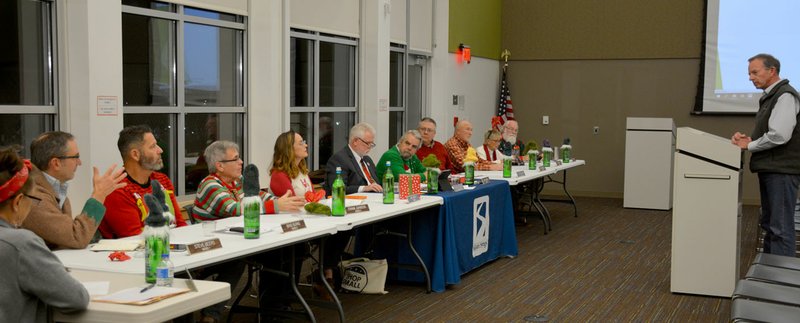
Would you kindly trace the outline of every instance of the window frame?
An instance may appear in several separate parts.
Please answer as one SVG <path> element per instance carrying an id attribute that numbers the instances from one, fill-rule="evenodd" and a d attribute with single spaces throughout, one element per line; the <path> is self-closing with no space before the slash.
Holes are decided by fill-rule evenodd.
<path id="1" fill-rule="evenodd" d="M 312 113 L 313 117 L 312 142 L 307 138 L 304 139 L 312 144 L 309 144 L 310 153 L 307 162 L 311 170 L 321 169 L 326 165 L 320 165 L 319 147 L 320 137 L 319 125 L 320 113 L 346 112 L 353 114 L 354 125 L 359 122 L 359 117 L 358 110 L 360 106 L 359 97 L 359 40 L 356 38 L 323 33 L 314 31 L 291 28 L 289 35 L 290 43 L 293 38 L 308 40 L 313 41 L 312 76 L 312 96 L 313 98 L 311 106 L 292 106 L 291 100 L 287 100 L 290 115 L 294 113 Z M 349 72 L 351 77 L 353 90 L 353 99 L 354 105 L 346 107 L 326 106 L 320 106 L 320 44 L 323 42 L 353 46 L 354 48 L 352 59 L 353 67 Z M 287 82 L 292 88 L 294 84 L 291 79 L 291 73 L 289 73 Z M 289 61 L 296 59 L 290 54 Z M 334 155 L 337 149 L 332 149 Z M 289 93 L 293 93 L 290 88 Z"/>
<path id="2" fill-rule="evenodd" d="M 173 136 L 176 138 L 173 149 L 170 164 L 175 166 L 163 171 L 171 178 L 179 196 L 187 195 L 185 162 L 186 164 L 186 115 L 199 113 L 214 114 L 226 113 L 238 115 L 242 127 L 241 131 L 242 143 L 240 154 L 245 157 L 244 162 L 249 163 L 249 155 L 248 120 L 250 111 L 248 87 L 249 83 L 247 70 L 249 61 L 248 52 L 248 17 L 236 15 L 238 22 L 207 18 L 185 13 L 187 8 L 211 11 L 186 5 L 172 3 L 169 11 L 131 6 L 123 4 L 121 14 L 130 14 L 169 20 L 175 22 L 175 55 L 173 65 L 172 77 L 175 82 L 174 96 L 176 96 L 175 105 L 159 106 L 148 106 L 124 105 L 123 119 L 125 114 L 170 114 L 170 120 L 175 120 Z M 234 87 L 236 106 L 186 106 L 186 100 L 185 31 L 187 23 L 230 29 L 241 33 L 241 37 L 236 37 L 236 60 L 235 64 L 238 82 Z M 228 15 L 232 13 L 214 11 Z"/>

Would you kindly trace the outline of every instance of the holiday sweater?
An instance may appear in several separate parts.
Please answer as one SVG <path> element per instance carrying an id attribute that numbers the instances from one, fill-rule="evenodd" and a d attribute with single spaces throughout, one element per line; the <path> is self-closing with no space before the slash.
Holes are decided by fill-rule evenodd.
<path id="1" fill-rule="evenodd" d="M 206 177 L 201 183 L 198 189 L 192 210 L 192 215 L 194 219 L 199 221 L 214 220 L 228 217 L 239 216 L 243 214 L 240 206 L 240 202 L 244 197 L 243 187 L 241 178 L 230 185 L 225 183 L 214 174 Z M 267 192 L 260 191 L 259 196 L 263 204 L 263 213 L 271 214 L 278 213 L 276 201 L 277 197 Z"/>
<path id="2" fill-rule="evenodd" d="M 176 199 L 173 184 L 166 174 L 154 171 L 150 176 L 148 181 L 145 185 L 137 183 L 129 175 L 122 181 L 128 185 L 114 191 L 106 197 L 104 204 L 106 208 L 106 214 L 99 227 L 101 235 L 107 239 L 115 239 L 138 235 L 143 231 L 144 221 L 149 212 L 144 202 L 144 195 L 152 193 L 152 187 L 149 181 L 156 180 L 162 185 L 166 198 L 166 203 L 171 213 L 175 216 L 177 226 L 183 226 L 187 225 L 178 208 L 178 203 Z"/>

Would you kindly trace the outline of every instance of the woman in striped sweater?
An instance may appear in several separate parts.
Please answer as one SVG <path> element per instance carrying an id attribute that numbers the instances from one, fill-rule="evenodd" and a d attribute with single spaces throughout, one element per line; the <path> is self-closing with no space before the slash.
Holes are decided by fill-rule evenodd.
<path id="1" fill-rule="evenodd" d="M 210 174 L 200 183 L 192 211 L 192 217 L 197 221 L 207 221 L 242 215 L 240 202 L 244 196 L 242 181 L 242 174 L 243 162 L 239 154 L 239 148 L 237 144 L 229 141 L 215 141 L 205 149 L 204 157 L 208 164 Z M 265 213 L 272 214 L 281 211 L 297 211 L 305 204 L 303 199 L 286 195 L 279 198 L 261 190 L 260 195 Z M 243 272 L 243 264 L 239 262 L 231 262 L 209 267 L 207 273 L 218 273 L 217 280 L 227 282 L 232 286 L 236 286 Z M 219 322 L 225 301 L 202 310 L 202 322 Z M 260 256 L 271 261 L 276 257 Z"/>
<path id="2" fill-rule="evenodd" d="M 244 195 L 242 188 L 242 174 L 243 162 L 239 154 L 239 146 L 235 143 L 223 140 L 214 142 L 205 149 L 204 156 L 208 164 L 210 174 L 199 185 L 192 212 L 194 219 L 200 221 L 210 220 L 243 215 L 239 204 Z M 296 212 L 305 205 L 302 197 L 288 196 L 291 194 L 283 194 L 279 199 L 269 193 L 261 191 L 260 196 L 263 202 L 263 209 L 266 214 L 274 214 L 280 211 L 289 212 Z"/>

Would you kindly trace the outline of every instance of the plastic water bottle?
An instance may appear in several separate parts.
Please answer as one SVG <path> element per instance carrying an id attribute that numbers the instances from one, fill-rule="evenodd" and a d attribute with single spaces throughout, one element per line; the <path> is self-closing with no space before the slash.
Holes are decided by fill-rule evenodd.
<path id="1" fill-rule="evenodd" d="M 345 216 L 345 188 L 344 183 L 341 176 L 341 168 L 337 166 L 336 171 L 336 178 L 332 185 L 332 199 L 331 216 Z"/>
<path id="2" fill-rule="evenodd" d="M 169 254 L 162 254 L 161 261 L 158 266 L 156 272 L 156 286 L 162 286 L 171 287 L 173 283 L 174 273 L 174 267 L 173 263 L 169 260 Z"/>
<path id="3" fill-rule="evenodd" d="M 391 162 L 387 160 L 385 164 L 386 166 L 386 172 L 384 176 L 382 185 L 383 191 L 383 204 L 394 204 L 394 178 L 393 173 L 391 170 Z"/>

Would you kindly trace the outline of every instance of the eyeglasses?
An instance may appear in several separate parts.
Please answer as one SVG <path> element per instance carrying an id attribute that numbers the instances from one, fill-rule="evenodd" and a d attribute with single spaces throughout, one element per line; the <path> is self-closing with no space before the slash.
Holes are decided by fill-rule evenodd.
<path id="1" fill-rule="evenodd" d="M 361 141 L 365 144 L 369 146 L 369 148 L 373 148 L 377 146 L 376 145 L 374 142 L 368 142 L 361 138 L 357 137 L 357 139 Z"/>
<path id="2" fill-rule="evenodd" d="M 34 206 L 38 206 L 38 204 L 43 200 L 37 197 L 32 196 L 28 194 L 23 193 L 23 195 L 30 199 L 32 201 L 32 205 Z"/>
<path id="3" fill-rule="evenodd" d="M 237 157 L 233 159 L 221 160 L 219 161 L 220 163 L 235 162 L 243 160 L 240 158 L 242 157 Z"/>
<path id="4" fill-rule="evenodd" d="M 55 157 L 55 158 L 63 160 L 66 159 L 80 159 L 80 154 L 75 154 L 77 155 L 67 156 L 61 156 Z"/>
<path id="5" fill-rule="evenodd" d="M 513 133 L 517 133 L 518 131 L 518 129 L 508 128 L 504 128 L 504 132 L 505 131 Z"/>
<path id="6" fill-rule="evenodd" d="M 422 133 L 431 133 L 435 132 L 435 128 L 430 128 L 420 127 L 418 130 Z"/>
<path id="7" fill-rule="evenodd" d="M 300 145 L 305 145 L 307 144 L 306 140 L 302 140 L 300 141 L 299 142 Z"/>

